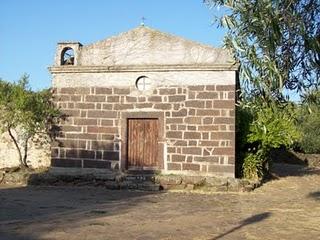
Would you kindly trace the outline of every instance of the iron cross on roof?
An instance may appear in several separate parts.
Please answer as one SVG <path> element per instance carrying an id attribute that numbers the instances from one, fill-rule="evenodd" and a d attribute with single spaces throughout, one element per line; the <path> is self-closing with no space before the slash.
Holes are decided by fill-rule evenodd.
<path id="1" fill-rule="evenodd" d="M 140 25 L 143 26 L 145 26 L 145 22 L 146 18 L 143 16 L 142 16 Z"/>

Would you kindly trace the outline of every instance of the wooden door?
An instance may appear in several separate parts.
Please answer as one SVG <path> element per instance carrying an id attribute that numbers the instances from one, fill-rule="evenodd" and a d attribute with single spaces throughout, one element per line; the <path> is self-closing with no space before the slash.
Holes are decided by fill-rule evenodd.
<path id="1" fill-rule="evenodd" d="M 159 166 L 158 159 L 158 145 L 159 119 L 128 119 L 128 169 L 155 169 Z"/>

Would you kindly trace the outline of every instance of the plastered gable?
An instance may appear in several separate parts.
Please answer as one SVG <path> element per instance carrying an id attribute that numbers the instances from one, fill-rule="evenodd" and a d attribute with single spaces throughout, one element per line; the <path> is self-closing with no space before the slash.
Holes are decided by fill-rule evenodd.
<path id="1" fill-rule="evenodd" d="M 191 64 L 230 64 L 234 62 L 229 53 L 223 49 L 218 49 L 191 41 L 146 27 L 142 26 L 125 33 L 82 47 L 79 58 L 78 64 L 83 66 L 90 65 L 103 65 L 107 66 L 124 65 L 168 65 Z"/>

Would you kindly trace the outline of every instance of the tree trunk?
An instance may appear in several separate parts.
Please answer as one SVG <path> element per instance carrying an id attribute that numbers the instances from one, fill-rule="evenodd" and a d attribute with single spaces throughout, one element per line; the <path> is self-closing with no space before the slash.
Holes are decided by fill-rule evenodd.
<path id="1" fill-rule="evenodd" d="M 27 167 L 29 167 L 27 163 L 28 149 L 28 142 L 30 138 L 28 137 L 27 137 L 24 143 L 24 149 L 23 164 Z"/>
<path id="2" fill-rule="evenodd" d="M 28 165 L 24 163 L 24 161 L 22 155 L 21 150 L 17 142 L 17 141 L 13 135 L 10 127 L 7 128 L 9 129 L 7 129 L 10 136 L 15 146 L 18 153 L 20 165 L 21 168 L 28 168 Z"/>

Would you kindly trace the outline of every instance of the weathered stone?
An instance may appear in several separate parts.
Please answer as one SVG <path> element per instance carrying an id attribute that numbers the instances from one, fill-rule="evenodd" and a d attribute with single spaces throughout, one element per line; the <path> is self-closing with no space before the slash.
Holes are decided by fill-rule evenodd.
<path id="1" fill-rule="evenodd" d="M 214 163 L 218 163 L 219 161 L 219 157 L 215 156 L 195 156 L 194 159 L 195 162 L 203 162 Z"/>
<path id="2" fill-rule="evenodd" d="M 215 91 L 216 90 L 216 86 L 214 85 L 207 85 L 205 89 L 207 91 Z"/>
<path id="3" fill-rule="evenodd" d="M 218 97 L 218 93 L 216 92 L 199 92 L 196 96 L 197 99 L 217 99 Z"/>
<path id="4" fill-rule="evenodd" d="M 201 155 L 202 153 L 202 148 L 196 147 L 185 147 L 187 148 L 183 148 L 182 151 L 183 154 L 188 154 L 197 155 Z"/>
<path id="5" fill-rule="evenodd" d="M 200 171 L 200 166 L 199 164 L 189 163 L 183 163 L 182 165 L 182 169 L 185 170 Z"/>
<path id="6" fill-rule="evenodd" d="M 75 124 L 78 125 L 85 125 L 89 126 L 90 125 L 95 125 L 93 126 L 97 125 L 97 119 L 91 118 L 75 118 L 74 121 Z"/>
<path id="7" fill-rule="evenodd" d="M 83 163 L 83 167 L 86 168 L 97 168 L 110 169 L 111 167 L 111 163 L 109 161 L 105 161 L 101 160 L 102 161 L 92 160 L 84 160 Z"/>
<path id="8" fill-rule="evenodd" d="M 195 91 L 203 91 L 205 86 L 198 85 L 200 86 L 191 86 L 187 87 L 190 89 L 188 90 Z"/>
<path id="9" fill-rule="evenodd" d="M 176 112 L 174 110 L 172 113 L 172 117 L 180 117 L 187 116 L 187 109 L 182 109 Z"/>
<path id="10" fill-rule="evenodd" d="M 217 91 L 234 91 L 235 89 L 235 85 L 217 85 L 216 88 Z"/>
<path id="11" fill-rule="evenodd" d="M 178 102 L 185 101 L 186 97 L 185 95 L 176 95 L 174 96 L 169 96 L 169 102 Z"/>
<path id="12" fill-rule="evenodd" d="M 219 125 L 202 125 L 204 126 L 199 126 L 198 129 L 200 131 L 208 131 L 206 132 L 218 131 L 219 129 Z"/>
<path id="13" fill-rule="evenodd" d="M 184 132 L 184 139 L 201 139 L 201 134 L 198 132 Z"/>
<path id="14" fill-rule="evenodd" d="M 175 163 L 168 163 L 168 170 L 173 170 L 180 171 L 182 168 L 181 164 Z"/>
<path id="15" fill-rule="evenodd" d="M 138 98 L 136 97 L 126 96 L 126 102 L 133 103 L 137 102 L 138 100 Z"/>
<path id="16" fill-rule="evenodd" d="M 201 116 L 218 116 L 220 115 L 220 111 L 219 110 L 215 110 L 201 109 L 197 109 L 196 111 L 196 115 Z"/>
<path id="17" fill-rule="evenodd" d="M 95 88 L 95 94 L 102 94 L 107 95 L 112 94 L 112 88 Z"/>
<path id="18" fill-rule="evenodd" d="M 126 95 L 130 94 L 130 89 L 124 88 L 114 88 L 114 94 L 122 95 Z"/>
<path id="19" fill-rule="evenodd" d="M 210 135 L 210 139 L 215 140 L 221 140 L 225 139 L 229 140 L 230 138 L 230 140 L 234 139 L 235 135 L 235 133 L 233 132 L 212 132 Z"/>
<path id="20" fill-rule="evenodd" d="M 166 120 L 167 124 L 170 124 L 175 123 L 176 124 L 183 123 L 183 118 L 179 117 L 181 118 L 178 117 L 174 117 L 176 118 L 167 118 Z"/>
<path id="21" fill-rule="evenodd" d="M 148 97 L 148 101 L 153 102 L 161 102 L 162 100 L 163 99 L 159 96 L 150 96 L 152 97 Z"/>
<path id="22" fill-rule="evenodd" d="M 159 175 L 161 176 L 156 176 L 155 181 L 155 182 L 160 184 L 161 185 L 178 185 L 182 183 L 182 178 L 181 176 L 171 175 Z"/>
<path id="23" fill-rule="evenodd" d="M 197 126 L 192 126 L 188 125 L 187 128 L 188 131 L 196 131 L 197 130 Z"/>
<path id="24" fill-rule="evenodd" d="M 81 168 L 82 166 L 82 162 L 81 160 L 65 159 L 57 159 L 53 158 L 51 161 L 51 166 L 56 167 L 78 168 Z"/>
<path id="25" fill-rule="evenodd" d="M 203 124 L 212 124 L 213 122 L 213 118 L 211 117 L 205 117 L 203 120 Z"/>
<path id="26" fill-rule="evenodd" d="M 172 109 L 172 105 L 170 104 L 155 104 L 154 107 L 156 109 L 164 110 L 168 110 Z"/>
<path id="27" fill-rule="evenodd" d="M 134 105 L 132 104 L 114 104 L 114 108 L 112 109 L 116 110 L 120 110 L 133 109 L 134 107 Z"/>
<path id="28" fill-rule="evenodd" d="M 160 89 L 159 92 L 160 95 L 172 95 L 176 94 L 176 89 L 174 88 L 170 88 L 166 89 Z"/>
<path id="29" fill-rule="evenodd" d="M 75 108 L 82 109 L 95 109 L 95 104 L 93 103 L 76 103 Z"/>
<path id="30" fill-rule="evenodd" d="M 187 156 L 183 155 L 173 154 L 171 157 L 172 162 L 184 162 L 186 157 Z"/>
<path id="31" fill-rule="evenodd" d="M 88 102 L 104 102 L 106 101 L 106 97 L 105 96 L 97 95 L 99 96 L 95 95 L 88 95 L 85 97 L 85 101 Z"/>
<path id="32" fill-rule="evenodd" d="M 178 131 L 169 131 L 166 133 L 166 137 L 169 138 L 174 138 L 181 139 L 182 137 L 182 132 Z"/>
<path id="33" fill-rule="evenodd" d="M 103 159 L 106 160 L 119 160 L 119 152 L 113 151 L 103 151 Z"/>
<path id="34" fill-rule="evenodd" d="M 205 102 L 200 100 L 188 100 L 190 101 L 186 101 L 185 104 L 186 107 L 199 108 L 204 108 L 205 106 Z"/>
<path id="35" fill-rule="evenodd" d="M 203 141 L 199 141 L 199 146 L 219 146 L 219 141 L 211 141 L 201 140 Z"/>
<path id="36" fill-rule="evenodd" d="M 91 118 L 116 118 L 117 116 L 117 112 L 115 111 L 108 111 L 100 110 L 102 111 L 95 110 L 92 110 L 88 111 L 88 117 Z"/>
<path id="37" fill-rule="evenodd" d="M 234 124 L 235 120 L 233 117 L 215 117 L 214 120 L 214 124 Z"/>
<path id="38" fill-rule="evenodd" d="M 108 96 L 107 98 L 107 102 L 119 102 L 120 101 L 120 97 L 118 96 Z"/>
<path id="39" fill-rule="evenodd" d="M 154 105 L 151 103 L 138 103 L 133 106 L 136 108 L 150 108 Z"/>
<path id="40" fill-rule="evenodd" d="M 213 103 L 213 107 L 216 108 L 224 108 L 226 109 L 235 108 L 235 101 L 233 100 L 215 100 Z"/>
<path id="41" fill-rule="evenodd" d="M 186 117 L 184 120 L 185 123 L 192 124 L 201 124 L 201 119 L 202 121 L 201 117 Z"/>

